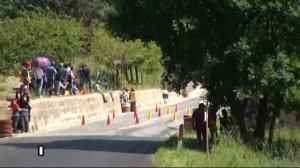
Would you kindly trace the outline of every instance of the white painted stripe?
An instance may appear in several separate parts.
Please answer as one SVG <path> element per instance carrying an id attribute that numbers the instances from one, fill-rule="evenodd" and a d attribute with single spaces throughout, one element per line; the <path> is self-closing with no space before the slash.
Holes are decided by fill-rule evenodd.
<path id="1" fill-rule="evenodd" d="M 43 145 L 39 145 L 38 148 L 38 156 L 44 156 L 44 146 Z"/>

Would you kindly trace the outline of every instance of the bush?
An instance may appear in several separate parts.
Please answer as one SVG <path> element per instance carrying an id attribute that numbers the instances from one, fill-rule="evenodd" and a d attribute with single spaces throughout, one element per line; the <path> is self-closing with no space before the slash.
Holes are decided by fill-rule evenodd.
<path id="1" fill-rule="evenodd" d="M 57 16 L 53 14 L 49 14 L 45 15 L 41 14 L 31 14 L 26 16 L 14 19 L 7 19 L 0 23 L 0 73 L 7 75 L 16 75 L 20 66 L 23 61 L 29 60 L 39 55 L 47 56 L 57 62 L 67 62 L 71 61 L 76 57 L 80 57 L 82 53 L 82 48 L 84 45 L 85 41 L 84 41 L 86 33 L 84 27 L 73 19 L 61 19 Z"/>

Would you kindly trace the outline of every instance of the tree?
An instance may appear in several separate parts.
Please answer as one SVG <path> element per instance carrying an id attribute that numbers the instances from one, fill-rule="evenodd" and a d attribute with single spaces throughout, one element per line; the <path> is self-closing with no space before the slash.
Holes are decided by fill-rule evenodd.
<path id="1" fill-rule="evenodd" d="M 278 0 L 270 2 L 262 1 L 235 0 L 221 1 L 214 0 L 210 1 L 201 0 L 195 1 L 178 1 L 172 0 L 160 1 L 132 0 L 114 2 L 118 15 L 111 18 L 109 25 L 116 32 L 126 38 L 132 39 L 141 38 L 148 41 L 155 40 L 161 46 L 163 54 L 163 64 L 166 70 L 164 78 L 173 88 L 180 89 L 190 81 L 199 82 L 209 91 L 208 98 L 212 105 L 211 109 L 217 109 L 212 106 L 230 106 L 238 122 L 242 136 L 246 141 L 249 134 L 244 119 L 247 102 L 251 100 L 258 100 L 259 108 L 254 136 L 263 142 L 266 121 L 269 121 L 268 112 L 272 111 L 274 116 L 278 116 L 278 110 L 286 106 L 285 95 L 295 88 L 299 79 L 298 69 L 299 55 L 299 39 L 295 38 L 295 34 L 299 33 L 299 1 L 295 0 L 287 2 L 283 0 Z M 215 127 L 214 118 L 210 118 L 210 126 Z M 290 64 L 297 61 L 295 65 Z M 216 110 L 211 110 L 213 114 Z"/>
<path id="2" fill-rule="evenodd" d="M 138 74 L 141 72 L 145 72 L 145 78 L 148 78 L 149 75 L 152 78 L 147 79 L 147 83 L 154 84 L 159 80 L 162 70 L 162 66 L 160 62 L 161 54 L 160 48 L 153 42 L 144 43 L 140 40 L 131 40 L 125 41 L 104 30 L 103 28 L 98 28 L 94 30 L 92 44 L 92 48 L 91 53 L 92 62 L 94 62 L 95 66 L 104 65 L 102 71 L 111 71 L 116 70 L 117 79 L 121 71 L 127 83 L 135 84 L 139 84 L 141 80 L 141 75 Z M 115 67 L 114 62 L 116 61 L 120 61 L 120 65 L 117 67 Z M 129 75 L 132 80 L 134 76 L 136 80 L 135 82 L 129 79 Z M 133 69 L 135 69 L 135 74 L 133 74 Z M 132 73 L 127 73 L 129 69 Z"/>

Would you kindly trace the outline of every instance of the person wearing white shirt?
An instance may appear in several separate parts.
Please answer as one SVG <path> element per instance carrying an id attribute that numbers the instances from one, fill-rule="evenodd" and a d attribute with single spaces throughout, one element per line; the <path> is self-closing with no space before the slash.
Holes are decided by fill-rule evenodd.
<path id="1" fill-rule="evenodd" d="M 33 69 L 33 73 L 35 77 L 36 81 L 36 83 L 35 92 L 37 97 L 41 98 L 42 87 L 43 85 L 43 80 L 44 70 L 42 68 L 38 67 L 34 67 Z"/>

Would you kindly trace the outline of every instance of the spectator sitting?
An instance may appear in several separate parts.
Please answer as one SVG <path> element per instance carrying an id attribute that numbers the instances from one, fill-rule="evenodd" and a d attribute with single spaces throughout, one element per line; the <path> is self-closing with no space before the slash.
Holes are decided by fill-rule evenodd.
<path id="1" fill-rule="evenodd" d="M 106 79 L 102 82 L 102 86 L 107 90 L 108 90 L 108 83 Z"/>
<path id="2" fill-rule="evenodd" d="M 60 92 L 61 90 L 60 95 L 65 95 L 65 91 L 67 90 L 68 82 L 66 80 L 62 80 L 64 81 L 61 81 L 60 86 Z"/>
<path id="3" fill-rule="evenodd" d="M 103 102 L 106 103 L 107 101 L 107 100 L 104 94 L 101 92 L 99 84 L 96 84 L 95 86 L 95 90 L 94 88 L 95 92 L 96 92 L 101 94 L 102 96 Z"/>

